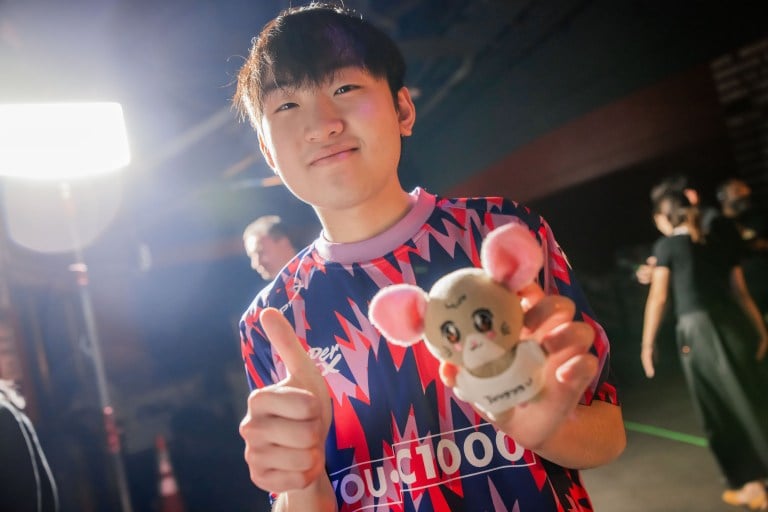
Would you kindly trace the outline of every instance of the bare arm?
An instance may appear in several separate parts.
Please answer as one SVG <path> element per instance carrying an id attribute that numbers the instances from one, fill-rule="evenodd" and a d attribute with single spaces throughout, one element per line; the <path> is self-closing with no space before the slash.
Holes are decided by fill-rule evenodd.
<path id="1" fill-rule="evenodd" d="M 541 456 L 564 467 L 576 469 L 587 469 L 610 463 L 622 453 L 626 445 L 626 435 L 623 425 L 621 407 L 599 400 L 594 400 L 590 406 L 578 405 L 572 415 L 566 419 L 552 437 L 535 450 Z"/>
<path id="2" fill-rule="evenodd" d="M 730 280 L 731 292 L 736 300 L 748 316 L 752 322 L 760 336 L 758 350 L 756 356 L 758 360 L 762 360 L 768 351 L 768 331 L 760 312 L 747 288 L 744 277 L 742 267 L 736 266 L 731 270 Z"/>
<path id="3" fill-rule="evenodd" d="M 655 346 L 655 340 L 663 315 L 668 296 L 668 292 L 670 273 L 669 269 L 665 267 L 656 267 L 653 272 L 650 288 L 645 308 L 642 338 L 641 355 L 641 359 L 645 373 L 648 378 L 652 378 L 655 374 L 654 364 Z"/>

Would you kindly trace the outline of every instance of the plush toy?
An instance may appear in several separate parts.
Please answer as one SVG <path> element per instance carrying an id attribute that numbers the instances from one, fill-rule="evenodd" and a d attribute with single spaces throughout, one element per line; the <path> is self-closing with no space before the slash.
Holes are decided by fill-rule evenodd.
<path id="1" fill-rule="evenodd" d="M 369 318 L 389 342 L 406 347 L 423 339 L 431 353 L 441 361 L 441 374 L 455 376 L 454 392 L 459 398 L 472 403 L 481 410 L 493 416 L 534 398 L 542 388 L 541 368 L 546 356 L 537 340 L 519 340 L 523 322 L 523 312 L 517 291 L 533 282 L 543 263 L 542 248 L 524 225 L 512 223 L 495 229 L 486 237 L 481 250 L 482 268 L 463 268 L 441 277 L 427 293 L 415 285 L 399 284 L 383 288 L 374 296 L 369 309 Z"/>

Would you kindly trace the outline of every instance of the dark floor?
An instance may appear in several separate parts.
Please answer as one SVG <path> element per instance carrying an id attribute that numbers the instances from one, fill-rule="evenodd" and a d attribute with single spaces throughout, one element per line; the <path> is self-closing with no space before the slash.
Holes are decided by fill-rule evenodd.
<path id="1" fill-rule="evenodd" d="M 636 425 L 654 427 L 702 438 L 702 432 L 697 422 L 681 373 L 670 367 L 665 373 L 650 380 L 640 381 L 625 389 L 622 394 L 624 419 L 630 426 L 627 431 L 627 448 L 618 460 L 606 466 L 582 472 L 596 512 L 722 512 L 743 510 L 723 504 L 720 499 L 724 484 L 715 461 L 707 448 L 685 442 L 640 432 Z"/>

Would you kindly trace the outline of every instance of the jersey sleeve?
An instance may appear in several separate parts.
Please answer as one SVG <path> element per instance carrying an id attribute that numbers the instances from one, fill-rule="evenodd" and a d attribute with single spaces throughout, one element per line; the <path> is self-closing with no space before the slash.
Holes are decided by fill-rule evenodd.
<path id="1" fill-rule="evenodd" d="M 259 321 L 259 315 L 264 308 L 258 304 L 261 302 L 257 299 L 241 318 L 239 325 L 241 352 L 249 388 L 253 390 L 272 384 L 276 381 L 276 370 L 271 348 Z"/>
<path id="2" fill-rule="evenodd" d="M 580 402 L 585 405 L 589 405 L 595 399 L 618 405 L 619 400 L 614 377 L 610 365 L 610 342 L 604 329 L 597 320 L 580 286 L 575 278 L 574 272 L 566 255 L 556 240 L 550 225 L 541 217 L 537 232 L 545 254 L 545 262 L 540 280 L 545 293 L 567 296 L 575 303 L 576 309 L 574 319 L 584 321 L 593 327 L 595 334 L 591 351 L 598 359 L 599 365 L 596 377 L 590 384 Z"/>

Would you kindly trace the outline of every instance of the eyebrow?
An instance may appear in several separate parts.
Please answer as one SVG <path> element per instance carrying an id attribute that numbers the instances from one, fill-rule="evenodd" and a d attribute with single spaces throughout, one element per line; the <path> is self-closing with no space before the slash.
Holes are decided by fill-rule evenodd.
<path id="1" fill-rule="evenodd" d="M 455 303 L 445 303 L 446 310 L 447 309 L 455 309 L 459 307 L 466 299 L 466 294 L 461 294 L 463 295 L 460 295 Z"/>

